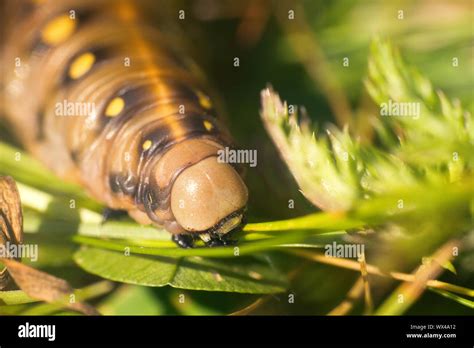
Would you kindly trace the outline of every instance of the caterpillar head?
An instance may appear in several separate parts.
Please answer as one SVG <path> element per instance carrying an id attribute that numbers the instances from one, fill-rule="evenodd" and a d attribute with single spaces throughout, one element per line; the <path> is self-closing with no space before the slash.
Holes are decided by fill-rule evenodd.
<path id="1" fill-rule="evenodd" d="M 188 233 L 199 233 L 202 239 L 208 238 L 210 232 L 218 236 L 222 236 L 233 230 L 241 224 L 243 216 L 243 211 L 248 201 L 248 190 L 241 177 L 229 163 L 219 163 L 216 156 L 205 158 L 189 167 L 179 174 L 174 183 L 171 192 L 171 210 L 177 223 Z"/>

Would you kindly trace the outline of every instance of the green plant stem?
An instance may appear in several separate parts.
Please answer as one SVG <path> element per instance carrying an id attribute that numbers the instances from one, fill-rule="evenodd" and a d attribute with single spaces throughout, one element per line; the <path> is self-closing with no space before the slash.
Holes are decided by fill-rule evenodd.
<path id="1" fill-rule="evenodd" d="M 111 291 L 113 287 L 113 283 L 109 281 L 101 281 L 85 287 L 84 288 L 75 290 L 74 293 L 76 297 L 76 301 L 86 301 L 98 297 L 107 293 Z M 65 307 L 65 305 L 61 303 L 41 303 L 31 307 L 30 307 L 21 313 L 23 315 L 50 315 Z"/>
<path id="2" fill-rule="evenodd" d="M 356 261 L 334 257 L 328 257 L 323 254 L 302 250 L 292 250 L 288 249 L 286 252 L 318 262 L 355 271 L 360 272 L 360 264 Z M 474 289 L 471 289 L 432 279 L 426 282 L 426 286 L 432 288 L 440 289 L 460 294 L 471 297 L 474 297 Z M 413 282 L 415 279 L 415 275 L 392 271 L 390 272 L 384 272 L 376 266 L 367 264 L 367 273 L 373 275 L 392 278 L 400 281 L 409 282 Z"/>
<path id="3" fill-rule="evenodd" d="M 77 235 L 73 237 L 74 241 L 81 244 L 123 252 L 128 251 L 133 254 L 152 255 L 156 256 L 179 257 L 193 256 L 216 257 L 233 257 L 243 255 L 252 254 L 259 251 L 282 248 L 286 245 L 292 246 L 293 243 L 299 243 L 304 240 L 308 235 L 307 231 L 292 231 L 291 233 L 281 236 L 272 238 L 268 238 L 240 244 L 235 246 L 219 247 L 207 248 L 209 247 L 198 247 L 190 249 L 183 249 L 175 247 L 171 248 L 167 242 L 166 247 L 155 247 L 159 245 L 154 243 L 154 247 L 138 246 L 136 241 L 132 242 L 124 241 L 99 239 Z M 334 239 L 334 234 L 330 234 L 331 241 Z"/>

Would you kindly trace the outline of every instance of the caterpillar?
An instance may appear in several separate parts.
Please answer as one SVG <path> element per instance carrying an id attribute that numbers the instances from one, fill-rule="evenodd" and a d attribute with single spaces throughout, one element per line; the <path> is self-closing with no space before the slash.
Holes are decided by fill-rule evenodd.
<path id="1" fill-rule="evenodd" d="M 182 247 L 191 247 L 199 237 L 209 246 L 229 244 L 231 232 L 242 226 L 248 198 L 248 191 L 238 167 L 218 161 L 218 151 L 232 146 L 233 142 L 226 128 L 217 117 L 217 111 L 193 62 L 188 58 L 184 59 L 171 40 L 155 27 L 142 21 L 134 2 L 98 0 L 33 1 L 7 2 L 5 39 L 2 45 L 2 88 L 4 96 L 3 111 L 24 147 L 63 179 L 80 183 L 91 195 L 113 210 L 124 210 L 139 223 L 161 226 L 171 233 L 172 240 Z"/>

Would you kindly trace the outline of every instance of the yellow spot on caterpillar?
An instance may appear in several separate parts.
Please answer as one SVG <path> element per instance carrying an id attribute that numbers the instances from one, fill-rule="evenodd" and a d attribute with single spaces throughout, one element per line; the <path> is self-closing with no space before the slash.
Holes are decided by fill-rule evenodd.
<path id="1" fill-rule="evenodd" d="M 213 129 L 213 125 L 210 121 L 206 120 L 203 123 L 205 128 L 206 128 L 207 131 L 211 131 Z"/>
<path id="2" fill-rule="evenodd" d="M 71 36 L 74 31 L 76 27 L 76 21 L 72 19 L 66 14 L 57 17 L 50 21 L 45 27 L 42 32 L 42 39 L 46 44 L 54 46 L 59 44 L 63 42 Z"/>
<path id="3" fill-rule="evenodd" d="M 212 108 L 212 104 L 209 97 L 200 91 L 198 91 L 196 92 L 200 105 L 205 109 L 210 109 Z"/>
<path id="4" fill-rule="evenodd" d="M 74 60 L 71 65 L 69 69 L 69 76 L 73 79 L 77 79 L 81 77 L 89 71 L 92 67 L 95 61 L 95 57 L 93 53 L 88 52 L 81 55 Z"/>
<path id="5" fill-rule="evenodd" d="M 261 274 L 254 271 L 249 271 L 248 274 L 251 278 L 258 280 L 262 279 L 262 275 Z"/>
<path id="6" fill-rule="evenodd" d="M 109 103 L 105 111 L 105 116 L 110 117 L 114 117 L 118 115 L 123 109 L 125 105 L 125 104 L 124 100 L 120 97 L 116 97 Z"/>
<path id="7" fill-rule="evenodd" d="M 146 140 L 142 145 L 143 150 L 145 150 L 145 151 L 149 149 L 152 145 L 152 141 L 150 140 Z"/>

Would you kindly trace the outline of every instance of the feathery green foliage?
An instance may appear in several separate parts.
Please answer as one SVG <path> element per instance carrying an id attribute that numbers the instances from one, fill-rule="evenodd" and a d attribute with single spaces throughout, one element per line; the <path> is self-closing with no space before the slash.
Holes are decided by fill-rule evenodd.
<path id="1" fill-rule="evenodd" d="M 467 184 L 471 184 L 474 161 L 474 127 L 471 114 L 463 110 L 458 100 L 452 102 L 440 91 L 435 93 L 429 81 L 413 68 L 405 66 L 398 52 L 388 42 L 375 40 L 371 47 L 372 54 L 369 60 L 369 77 L 366 81 L 367 89 L 376 103 L 383 104 L 390 101 L 398 103 L 417 103 L 420 107 L 420 115 L 376 117 L 372 119 L 380 146 L 376 144 L 362 145 L 350 135 L 349 129 L 340 130 L 332 126 L 326 128 L 326 135 L 315 135 L 305 119 L 298 123 L 296 113 L 290 114 L 288 107 L 270 87 L 262 92 L 262 115 L 267 129 L 305 196 L 314 204 L 324 210 L 333 211 L 348 211 L 363 199 L 395 193 L 400 189 L 427 189 L 433 185 L 441 187 L 455 181 Z"/>
<path id="2" fill-rule="evenodd" d="M 474 192 L 474 131 L 471 114 L 463 109 L 458 101 L 451 101 L 440 91 L 435 92 L 429 81 L 415 69 L 406 65 L 401 58 L 399 52 L 387 41 L 377 39 L 372 42 L 369 63 L 369 76 L 366 81 L 366 86 L 375 103 L 382 109 L 393 105 L 404 107 L 408 102 L 413 108 L 411 113 L 383 112 L 372 119 L 376 136 L 373 142 L 364 145 L 352 136 L 348 127 L 340 130 L 330 125 L 326 130 L 326 134 L 318 135 L 313 132 L 305 118 L 298 122 L 296 112 L 288 107 L 270 87 L 262 92 L 262 116 L 267 130 L 301 189 L 302 193 L 317 207 L 363 221 L 386 239 L 387 246 L 375 245 L 368 252 L 377 254 L 377 249 L 390 249 L 382 263 L 391 268 L 402 266 L 397 258 L 412 267 L 452 238 L 463 238 L 472 228 Z M 370 238 L 365 241 L 370 246 Z"/>

